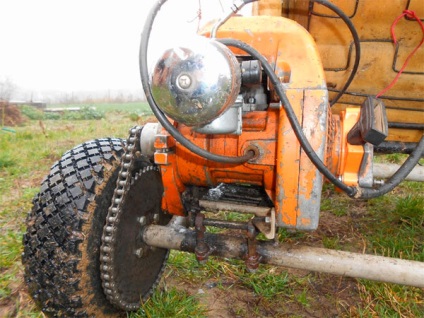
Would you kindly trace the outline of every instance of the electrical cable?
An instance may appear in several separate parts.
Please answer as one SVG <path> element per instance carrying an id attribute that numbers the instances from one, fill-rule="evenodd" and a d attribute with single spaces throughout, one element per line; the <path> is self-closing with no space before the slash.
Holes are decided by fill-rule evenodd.
<path id="1" fill-rule="evenodd" d="M 351 20 L 343 11 L 332 3 L 326 0 L 309 0 L 322 5 L 333 11 L 337 15 L 343 20 L 349 29 L 353 38 L 354 43 L 355 47 L 355 59 L 353 67 L 349 77 L 344 86 L 330 103 L 330 106 L 333 106 L 341 98 L 344 93 L 349 87 L 353 80 L 356 75 L 359 66 L 361 53 L 360 46 L 360 41 L 359 36 L 356 29 Z"/>
<path id="2" fill-rule="evenodd" d="M 315 166 L 327 179 L 337 187 L 344 191 L 348 196 L 360 199 L 367 199 L 376 197 L 384 194 L 390 191 L 406 178 L 405 177 L 409 174 L 420 159 L 424 152 L 424 135 L 421 139 L 418 145 L 405 162 L 389 180 L 382 186 L 377 189 L 372 189 L 349 186 L 344 183 L 340 180 L 329 170 L 318 156 L 303 133 L 302 128 L 278 78 L 274 72 L 272 67 L 269 63 L 257 50 L 238 40 L 232 39 L 217 39 L 222 43 L 228 46 L 232 46 L 240 49 L 244 51 L 260 61 L 265 72 L 268 76 L 282 102 L 284 109 L 295 134 L 302 148 Z"/>
<path id="3" fill-rule="evenodd" d="M 366 199 L 377 197 L 382 195 L 390 191 L 406 178 L 424 154 L 424 136 L 422 136 L 417 146 L 404 163 L 388 181 L 382 186 L 377 189 L 360 189 L 359 192 L 360 197 Z M 398 73 L 389 85 L 377 94 L 376 98 L 380 97 L 394 86 L 405 69 L 413 55 L 415 54 L 424 42 L 424 35 L 420 42 L 408 56 Z M 424 34 L 424 25 L 414 11 L 410 10 L 405 10 L 396 18 L 391 27 L 391 33 L 395 46 L 397 42 L 395 34 L 395 27 L 399 21 L 401 19 L 406 16 L 417 21 L 419 24 L 423 34 Z"/>
<path id="4" fill-rule="evenodd" d="M 244 43 L 238 40 L 232 39 L 219 39 L 220 43 L 238 48 L 244 51 L 260 61 L 266 73 L 270 79 L 282 103 L 294 132 L 302 148 L 315 166 L 327 179 L 351 197 L 368 199 L 375 197 L 386 193 L 390 191 L 404 179 L 418 162 L 424 151 L 424 135 L 421 139 L 417 147 L 404 163 L 386 184 L 377 189 L 368 189 L 357 187 L 348 186 L 340 180 L 329 170 L 318 156 L 303 133 L 302 128 L 279 80 L 268 61 L 255 49 Z M 230 157 L 213 154 L 193 144 L 180 133 L 166 117 L 157 105 L 152 96 L 151 88 L 149 82 L 147 63 L 147 50 L 151 30 L 156 16 L 161 7 L 167 0 L 159 0 L 153 7 L 144 27 L 140 47 L 140 73 L 147 100 L 154 114 L 165 129 L 179 142 L 188 149 L 198 155 L 214 161 L 226 163 L 242 163 L 251 159 L 254 154 L 249 154 L 239 157 Z M 328 2 L 324 0 L 311 0 L 323 4 Z"/>
<path id="5" fill-rule="evenodd" d="M 141 79 L 146 98 L 154 114 L 163 127 L 182 145 L 192 152 L 202 157 L 212 161 L 231 164 L 241 164 L 247 162 L 256 155 L 252 152 L 247 152 L 245 155 L 236 157 L 231 157 L 214 154 L 197 146 L 182 135 L 159 108 L 152 95 L 151 87 L 149 83 L 147 56 L 148 45 L 151 31 L 157 14 L 162 6 L 167 0 L 158 0 L 152 8 L 150 14 L 147 16 L 141 39 L 139 55 L 139 63 Z"/>
<path id="6" fill-rule="evenodd" d="M 357 191 L 355 187 L 348 186 L 340 180 L 329 170 L 318 156 L 303 133 L 302 128 L 290 103 L 281 84 L 272 67 L 266 59 L 257 50 L 245 43 L 234 39 L 218 39 L 216 40 L 228 46 L 235 47 L 244 51 L 260 61 L 265 72 L 269 78 L 277 93 L 282 103 L 294 132 L 301 146 L 309 158 L 319 171 L 332 183 L 344 191 L 351 197 L 355 195 Z"/>
<path id="7" fill-rule="evenodd" d="M 424 42 L 424 35 L 420 42 L 414 49 L 407 57 L 404 62 L 404 63 L 391 83 L 377 94 L 376 99 L 380 97 L 394 86 L 398 80 L 400 76 L 404 71 L 410 60 L 418 50 Z M 411 19 L 415 19 L 419 24 L 423 34 L 424 34 L 424 25 L 414 11 L 410 10 L 404 10 L 401 15 L 396 18 L 391 27 L 391 33 L 395 46 L 398 42 L 395 35 L 395 27 L 399 21 L 401 19 L 405 16 Z"/>
<path id="8" fill-rule="evenodd" d="M 368 199 L 377 197 L 385 194 L 392 190 L 401 182 L 405 179 L 415 166 L 424 154 L 424 136 L 422 136 L 417 146 L 413 152 L 409 155 L 407 159 L 404 163 L 389 180 L 386 181 L 385 184 L 381 186 L 377 189 L 371 189 L 363 188 L 359 189 L 358 193 L 358 197 L 362 199 Z"/>

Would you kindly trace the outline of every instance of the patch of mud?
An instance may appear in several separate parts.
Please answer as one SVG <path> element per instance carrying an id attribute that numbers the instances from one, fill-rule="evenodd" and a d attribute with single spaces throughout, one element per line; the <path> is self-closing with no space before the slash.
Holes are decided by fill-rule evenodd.
<path id="1" fill-rule="evenodd" d="M 6 298 L 0 298 L 0 317 L 23 317 L 19 313 L 19 309 L 21 308 L 30 306 L 33 302 L 29 296 L 25 285 L 23 281 L 23 270 L 19 269 L 14 280 L 7 286 L 10 291 L 10 295 Z M 10 275 L 13 273 L 7 270 L 0 273 L 0 276 L 5 276 Z"/>
<path id="2" fill-rule="evenodd" d="M 184 280 L 183 276 L 174 276 L 172 271 L 166 272 L 162 283 L 162 288 L 169 288 L 173 287 L 183 290 L 196 297 L 208 310 L 208 317 L 231 318 L 272 317 L 350 317 L 358 315 L 357 310 L 358 304 L 363 303 L 356 279 L 321 273 L 310 272 L 305 270 L 267 266 L 268 272 L 277 275 L 284 275 L 288 272 L 288 280 L 287 291 L 268 298 L 255 292 L 252 287 L 247 287 L 238 277 L 225 275 L 211 278 L 205 282 L 204 277 L 199 277 L 199 282 Z M 336 216 L 330 212 L 322 211 L 319 229 L 300 238 L 290 239 L 295 243 L 317 247 L 325 247 L 324 238 L 334 238 L 341 250 L 348 250 L 355 252 L 362 253 L 365 247 L 362 237 L 355 225 L 355 218 L 350 215 L 342 216 Z M 359 215 L 362 213 L 359 209 L 354 215 Z"/>
<path id="3" fill-rule="evenodd" d="M 13 187 L 5 194 L 1 193 L 0 196 L 0 210 L 6 206 L 12 201 L 17 200 L 22 197 L 26 189 L 31 188 L 39 187 L 45 175 L 45 173 L 37 171 L 34 171 L 30 179 L 23 178 L 19 178 L 15 179 L 13 183 Z M 17 211 L 24 206 L 24 204 L 17 205 Z M 13 225 L 18 229 L 21 224 L 17 223 Z M 16 213 L 16 217 L 19 218 L 19 213 Z M 15 218 L 12 223 L 16 221 Z"/>
<path id="4" fill-rule="evenodd" d="M 255 296 L 252 292 L 236 285 L 232 285 L 227 287 L 217 287 L 216 282 L 205 282 L 193 283 L 187 282 L 179 278 L 166 275 L 166 277 L 162 280 L 160 288 L 166 289 L 172 286 L 180 290 L 182 290 L 196 297 L 203 306 L 207 307 L 208 317 L 224 318 L 241 317 L 255 317 L 252 315 L 248 315 L 251 304 L 256 304 Z"/>
<path id="5" fill-rule="evenodd" d="M 290 276 L 290 293 L 277 294 L 269 299 L 242 285 L 240 281 L 234 280 L 229 284 L 225 284 L 233 279 L 221 277 L 203 283 L 199 277 L 199 283 L 186 282 L 182 277 L 174 277 L 166 275 L 162 282 L 161 288 L 165 289 L 174 287 L 196 297 L 200 303 L 207 307 L 207 317 L 229 318 L 290 317 L 336 317 L 351 316 L 355 311 L 356 305 L 361 301 L 355 280 L 336 276 L 284 268 L 280 268 L 275 271 L 288 272 Z M 214 283 L 221 280 L 221 285 Z M 274 270 L 270 266 L 270 271 Z"/>

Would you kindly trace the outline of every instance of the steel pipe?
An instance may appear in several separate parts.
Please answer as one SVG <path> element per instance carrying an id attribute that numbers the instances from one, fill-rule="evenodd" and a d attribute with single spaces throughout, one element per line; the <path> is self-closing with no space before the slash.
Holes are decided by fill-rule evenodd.
<path id="1" fill-rule="evenodd" d="M 392 177 L 395 172 L 400 168 L 400 165 L 395 164 L 383 163 L 374 163 L 373 166 L 373 174 L 374 178 L 388 179 L 388 178 Z M 413 169 L 405 179 L 406 180 L 413 181 L 424 182 L 424 167 L 422 166 L 416 165 Z"/>
<path id="2" fill-rule="evenodd" d="M 313 247 L 284 244 L 278 244 L 273 241 L 258 241 L 257 248 L 261 263 L 327 273 L 344 276 L 353 277 L 413 286 L 424 288 L 424 263 L 380 256 L 361 254 Z M 179 250 L 194 253 L 196 245 L 196 232 L 181 226 L 169 226 L 149 225 L 144 228 L 142 235 L 144 242 L 149 245 L 162 248 Z M 205 242 L 210 247 L 211 255 L 227 258 L 245 259 L 247 253 L 247 239 L 242 237 L 205 233 Z"/>
<path id="3" fill-rule="evenodd" d="M 230 212 L 235 211 L 239 213 L 255 214 L 257 216 L 264 217 L 268 216 L 271 212 L 272 208 L 268 207 L 253 206 L 227 202 L 211 201 L 205 200 L 199 200 L 199 206 L 203 208 L 208 212 L 219 212 L 224 211 Z"/>
<path id="4" fill-rule="evenodd" d="M 236 229 L 243 230 L 247 230 L 248 226 L 246 222 L 233 221 L 229 221 L 214 219 L 209 219 L 205 218 L 203 221 L 203 225 L 206 226 L 211 226 L 221 228 Z"/>

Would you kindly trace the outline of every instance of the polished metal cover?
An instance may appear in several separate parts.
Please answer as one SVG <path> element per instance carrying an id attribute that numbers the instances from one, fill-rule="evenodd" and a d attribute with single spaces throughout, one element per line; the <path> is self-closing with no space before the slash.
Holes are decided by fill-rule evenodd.
<path id="1" fill-rule="evenodd" d="M 224 45 L 212 39 L 199 37 L 187 44 L 166 51 L 155 66 L 152 78 L 152 95 L 158 106 L 169 117 L 188 126 L 201 126 L 210 122 L 218 117 L 234 103 L 239 93 L 241 82 L 241 76 L 240 65 L 233 53 Z"/>

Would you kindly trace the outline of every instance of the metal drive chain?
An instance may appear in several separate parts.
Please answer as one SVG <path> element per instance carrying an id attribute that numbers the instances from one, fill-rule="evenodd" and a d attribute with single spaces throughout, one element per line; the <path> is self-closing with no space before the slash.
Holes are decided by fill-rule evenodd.
<path id="1" fill-rule="evenodd" d="M 116 234 L 123 211 L 122 209 L 126 196 L 130 187 L 137 179 L 143 173 L 154 170 L 158 170 L 158 168 L 152 165 L 144 168 L 135 174 L 134 179 L 132 176 L 136 159 L 140 154 L 140 136 L 142 127 L 137 126 L 129 130 L 129 135 L 125 149 L 125 152 L 121 160 L 120 171 L 118 176 L 117 185 L 114 192 L 111 205 L 106 218 L 106 223 L 103 230 L 101 247 L 100 252 L 100 269 L 103 289 L 107 299 L 114 305 L 119 308 L 129 311 L 139 309 L 140 303 L 127 302 L 119 292 L 117 288 L 114 276 L 114 253 L 115 255 L 114 245 L 116 238 Z M 160 278 L 165 266 L 165 261 L 156 281 L 151 288 L 149 294 L 143 296 L 149 296 L 159 282 Z"/>

